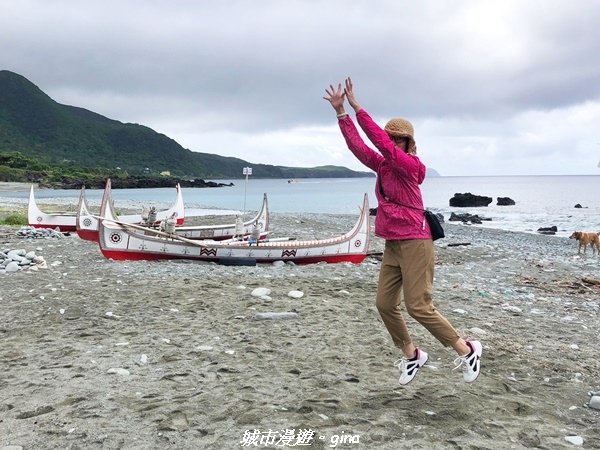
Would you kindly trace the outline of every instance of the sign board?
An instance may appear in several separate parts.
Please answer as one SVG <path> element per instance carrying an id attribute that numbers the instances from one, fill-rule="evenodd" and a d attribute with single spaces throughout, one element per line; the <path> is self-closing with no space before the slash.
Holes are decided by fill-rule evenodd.
<path id="1" fill-rule="evenodd" d="M 252 168 L 250 167 L 244 167 L 243 170 L 243 175 L 252 175 Z"/>

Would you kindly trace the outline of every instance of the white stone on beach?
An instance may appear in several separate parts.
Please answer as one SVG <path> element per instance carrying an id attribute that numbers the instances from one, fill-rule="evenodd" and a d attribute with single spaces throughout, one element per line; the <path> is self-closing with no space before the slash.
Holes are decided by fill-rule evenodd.
<path id="1" fill-rule="evenodd" d="M 130 373 L 127 369 L 121 368 L 111 368 L 109 369 L 108 369 L 107 373 L 112 374 L 116 374 L 122 376 L 128 376 L 131 374 Z"/>
<path id="2" fill-rule="evenodd" d="M 579 349 L 579 346 L 576 344 L 572 344 L 571 343 L 570 348 L 575 350 Z"/>
<path id="3" fill-rule="evenodd" d="M 350 292 L 346 290 L 340 290 L 339 293 L 342 294 L 348 294 L 349 296 Z"/>
<path id="4" fill-rule="evenodd" d="M 467 312 L 466 310 L 459 308 L 455 309 L 452 311 L 458 314 L 466 314 Z"/>
<path id="5" fill-rule="evenodd" d="M 140 357 L 140 359 L 139 363 L 143 365 L 147 364 L 148 360 L 148 358 L 146 354 L 142 354 Z"/>
<path id="6" fill-rule="evenodd" d="M 289 298 L 290 297 L 295 298 L 302 298 L 304 295 L 303 291 L 293 290 L 288 293 Z"/>
<path id="7" fill-rule="evenodd" d="M 487 333 L 486 331 L 480 328 L 477 327 L 473 327 L 468 330 L 473 334 L 478 335 L 486 335 Z"/>
<path id="8" fill-rule="evenodd" d="M 592 396 L 589 402 L 589 407 L 598 410 L 600 410 L 600 396 L 594 395 L 596 396 Z"/>
<path id="9" fill-rule="evenodd" d="M 277 268 L 284 267 L 286 265 L 284 261 L 278 260 L 273 262 L 272 265 Z"/>
<path id="10" fill-rule="evenodd" d="M 26 254 L 27 252 L 23 249 L 17 249 L 15 250 L 11 250 L 7 252 L 7 257 L 10 259 L 17 261 L 21 260 Z"/>
<path id="11" fill-rule="evenodd" d="M 19 263 L 15 261 L 12 261 L 6 265 L 5 270 L 7 272 L 15 272 L 19 270 L 20 270 Z"/>
<path id="12" fill-rule="evenodd" d="M 522 312 L 521 308 L 511 305 L 506 305 L 502 307 L 504 310 L 519 314 L 520 313 Z"/>
<path id="13" fill-rule="evenodd" d="M 581 436 L 575 436 L 577 435 L 573 436 L 565 436 L 565 440 L 570 443 L 574 445 L 579 446 L 583 445 L 584 440 L 583 439 Z"/>
<path id="14" fill-rule="evenodd" d="M 297 318 L 298 314 L 294 312 L 266 312 L 264 313 L 256 313 L 254 317 L 253 316 L 254 320 L 271 320 L 290 319 Z"/>
<path id="15" fill-rule="evenodd" d="M 195 348 L 197 351 L 204 352 L 212 351 L 214 347 L 205 345 L 200 345 Z"/>
<path id="16" fill-rule="evenodd" d="M 267 288 L 259 287 L 261 288 L 255 288 L 251 293 L 251 295 L 255 297 L 259 297 L 268 296 L 271 292 L 271 290 Z"/>
<path id="17" fill-rule="evenodd" d="M 65 312 L 65 309 L 62 309 L 62 307 L 59 311 L 59 312 L 62 316 Z"/>

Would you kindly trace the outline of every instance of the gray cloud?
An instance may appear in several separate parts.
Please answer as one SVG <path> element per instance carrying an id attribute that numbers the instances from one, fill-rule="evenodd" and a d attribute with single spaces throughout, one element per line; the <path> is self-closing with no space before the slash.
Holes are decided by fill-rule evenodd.
<path id="1" fill-rule="evenodd" d="M 529 166 L 531 173 L 595 173 L 600 147 L 593 123 L 600 121 L 600 38 L 600 3 L 577 1 L 460 1 L 451 3 L 432 1 L 258 1 L 68 1 L 27 0 L 0 4 L 0 67 L 24 75 L 60 103 L 75 104 L 125 122 L 140 122 L 170 136 L 192 150 L 242 157 L 248 161 L 290 165 L 339 164 L 361 168 L 343 147 L 330 106 L 321 98 L 327 85 L 352 75 L 361 103 L 380 121 L 401 114 L 416 123 L 421 155 L 442 173 L 458 175 L 481 169 L 481 174 L 506 173 Z M 580 167 L 564 162 L 558 141 L 583 153 Z M 560 138 L 549 139 L 549 120 L 552 130 L 561 130 Z M 535 164 L 542 152 L 554 156 Z M 495 151 L 496 146 L 506 146 L 509 150 Z M 445 159 L 447 149 L 455 157 Z M 467 164 L 459 155 L 471 158 Z"/>

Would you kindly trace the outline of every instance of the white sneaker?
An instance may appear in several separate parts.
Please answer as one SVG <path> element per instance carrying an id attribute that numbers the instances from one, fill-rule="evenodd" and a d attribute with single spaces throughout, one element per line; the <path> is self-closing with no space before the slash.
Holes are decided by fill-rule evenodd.
<path id="1" fill-rule="evenodd" d="M 467 341 L 467 343 L 471 349 L 471 352 L 465 356 L 456 358 L 454 362 L 456 366 L 453 370 L 461 368 L 463 375 L 465 381 L 469 383 L 475 381 L 479 375 L 480 371 L 480 361 L 482 353 L 482 344 L 478 341 Z"/>
<path id="2" fill-rule="evenodd" d="M 399 384 L 404 385 L 409 383 L 416 375 L 419 369 L 427 362 L 428 358 L 428 354 L 425 352 L 417 348 L 414 357 L 410 359 L 403 357 L 395 362 L 393 366 L 396 366 L 400 372 Z"/>

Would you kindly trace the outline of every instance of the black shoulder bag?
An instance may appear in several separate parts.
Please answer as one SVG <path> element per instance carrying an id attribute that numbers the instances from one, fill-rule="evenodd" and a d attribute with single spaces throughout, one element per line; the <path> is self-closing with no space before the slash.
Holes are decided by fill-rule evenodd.
<path id="1" fill-rule="evenodd" d="M 378 173 L 377 177 L 379 188 L 382 195 L 385 198 L 389 201 L 397 204 L 397 205 L 412 209 L 415 209 L 424 212 L 424 216 L 428 223 L 432 234 L 432 240 L 434 241 L 441 238 L 444 238 L 445 236 L 444 230 L 438 218 L 434 213 L 427 209 L 423 209 L 396 202 L 385 195 L 380 177 Z"/>

